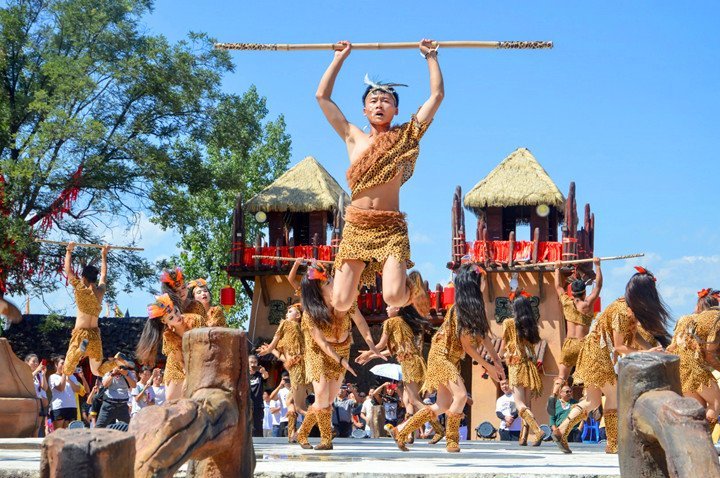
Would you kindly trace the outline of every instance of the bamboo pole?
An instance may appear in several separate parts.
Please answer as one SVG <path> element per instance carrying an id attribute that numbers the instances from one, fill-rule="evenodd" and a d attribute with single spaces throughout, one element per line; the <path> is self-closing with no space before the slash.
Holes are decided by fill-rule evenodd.
<path id="1" fill-rule="evenodd" d="M 542 263 L 530 264 L 524 264 L 515 266 L 515 268 L 532 268 L 540 266 L 553 266 L 557 263 L 564 265 L 568 265 L 593 262 L 596 258 L 588 258 L 584 259 L 568 260 L 563 261 Z M 599 257 L 600 261 L 607 261 L 628 259 L 632 258 L 643 257 L 645 253 L 637 253 L 636 254 L 632 254 L 616 256 Z"/>
<path id="2" fill-rule="evenodd" d="M 41 239 L 35 239 L 35 242 L 66 246 L 70 243 L 66 242 L 56 241 Z M 110 249 L 124 250 L 135 251 L 144 251 L 144 248 L 129 247 L 123 246 L 117 246 L 109 245 Z M 100 244 L 82 243 L 76 243 L 75 246 L 78 247 L 84 247 L 101 249 L 105 246 Z"/>
<path id="3" fill-rule="evenodd" d="M 274 256 L 264 255 L 253 255 L 252 258 L 255 259 L 263 259 L 289 262 L 293 262 L 299 258 L 295 257 Z M 334 264 L 334 261 L 316 260 L 301 258 L 307 263 L 315 262 L 323 264 Z"/>
<path id="4" fill-rule="evenodd" d="M 339 43 L 291 44 L 230 43 L 215 43 L 215 49 L 230 50 L 271 51 L 302 51 L 325 50 L 341 50 L 345 47 Z M 473 48 L 496 49 L 548 49 L 553 48 L 553 41 L 439 41 L 433 42 L 433 46 L 444 48 Z M 409 49 L 418 48 L 419 42 L 398 42 L 392 43 L 381 42 L 377 43 L 352 43 L 352 50 L 376 50 Z"/>

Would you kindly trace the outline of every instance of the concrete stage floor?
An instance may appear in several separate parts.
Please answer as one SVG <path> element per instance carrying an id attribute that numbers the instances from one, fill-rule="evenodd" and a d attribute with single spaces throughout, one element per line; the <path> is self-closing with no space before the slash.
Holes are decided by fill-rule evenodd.
<path id="1" fill-rule="evenodd" d="M 257 461 L 255 477 L 264 478 L 297 478 L 304 477 L 323 478 L 364 478 L 400 475 L 404 477 L 435 477 L 439 476 L 493 478 L 517 477 L 530 478 L 599 478 L 620 476 L 617 455 L 605 455 L 603 443 L 596 445 L 574 444 L 572 455 L 563 455 L 552 442 L 545 442 L 538 448 L 518 446 L 516 442 L 476 441 L 461 442 L 461 453 L 446 453 L 443 441 L 433 446 L 428 445 L 426 440 L 417 440 L 409 452 L 401 452 L 390 439 L 335 439 L 334 450 L 319 452 L 301 449 L 298 445 L 290 445 L 283 439 L 257 439 L 255 443 Z M 320 440 L 310 438 L 313 445 Z"/>
<path id="2" fill-rule="evenodd" d="M 517 446 L 515 442 L 474 441 L 462 443 L 462 451 L 457 454 L 445 453 L 444 442 L 431 447 L 425 440 L 418 440 L 409 453 L 402 453 L 390 439 L 336 439 L 334 450 L 321 452 L 301 449 L 298 445 L 289 445 L 285 439 L 275 438 L 254 439 L 257 463 L 255 476 L 261 478 L 298 478 L 303 477 L 324 478 L 361 478 L 394 476 L 413 477 L 440 476 L 494 478 L 518 477 L 529 478 L 599 478 L 620 476 L 617 456 L 604 454 L 604 443 L 597 445 L 574 444 L 574 454 L 564 455 L 549 441 L 538 448 Z M 0 478 L 11 477 L 31 478 L 39 476 L 40 447 L 41 439 L 0 440 Z M 311 438 L 314 445 L 319 439 Z M 181 471 L 177 476 L 185 475 Z"/>

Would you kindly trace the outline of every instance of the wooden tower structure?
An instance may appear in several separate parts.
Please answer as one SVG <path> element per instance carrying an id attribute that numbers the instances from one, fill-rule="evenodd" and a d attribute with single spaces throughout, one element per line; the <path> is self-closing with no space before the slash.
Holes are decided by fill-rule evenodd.
<path id="1" fill-rule="evenodd" d="M 586 204 L 584 226 L 578 230 L 574 182 L 570 184 L 567 200 L 536 158 L 524 147 L 513 152 L 463 197 L 460 187 L 456 188 L 451 209 L 451 255 L 448 265 L 451 269 L 459 266 L 464 255 L 483 266 L 487 273 L 484 292 L 487 312 L 496 350 L 503 353 L 502 322 L 513 313 L 508 297 L 513 285 L 528 292 L 539 320 L 541 341 L 537 348 L 538 366 L 544 387 L 543 396 L 532 402 L 532 410 L 540 423 L 547 423 L 546 401 L 558 372 L 561 345 L 565 337 L 565 323 L 554 283 L 554 262 L 560 260 L 592 257 L 594 244 L 594 217 Z M 501 392 L 492 381 L 483 377 L 485 370 L 467 361 L 462 373 L 474 401 L 471 412 L 471 431 L 485 420 L 496 426 L 495 403 Z M 431 312 L 438 320 L 454 301 L 454 290 L 438 286 L 430 295 L 435 308 Z M 473 242 L 466 239 L 464 209 L 474 213 L 477 218 Z M 516 240 L 516 227 L 520 224 L 530 224 L 532 240 Z M 565 277 L 575 272 L 568 267 L 562 271 Z M 580 272 L 584 276 L 592 276 L 592 268 Z"/>

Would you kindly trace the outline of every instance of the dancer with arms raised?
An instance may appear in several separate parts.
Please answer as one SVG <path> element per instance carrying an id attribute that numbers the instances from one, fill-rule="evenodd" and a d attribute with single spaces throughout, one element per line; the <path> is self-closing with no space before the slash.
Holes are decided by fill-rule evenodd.
<path id="1" fill-rule="evenodd" d="M 329 122 L 345 143 L 351 163 L 347 176 L 353 201 L 346 209 L 343 236 L 335 261 L 335 283 L 332 302 L 339 318 L 351 308 L 357 297 L 359 284 L 375 285 L 375 274 L 381 271 L 383 279 L 382 291 L 385 303 L 399 308 L 412 302 L 427 301 L 420 276 L 417 281 L 408 281 L 407 270 L 412 267 L 407 226 L 404 214 L 399 211 L 399 192 L 402 185 L 411 177 L 419 152 L 419 142 L 439 107 L 444 95 L 443 80 L 437 57 L 437 50 L 431 40 L 422 40 L 419 45 L 421 53 L 427 61 L 430 75 L 430 96 L 409 122 L 397 127 L 391 126 L 392 119 L 398 114 L 399 97 L 394 88 L 399 84 L 379 84 L 365 79 L 368 85 L 362 97 L 364 113 L 371 129 L 366 133 L 348 121 L 331 97 L 336 77 L 351 51 L 351 44 L 346 41 L 340 42 L 345 48 L 335 52 L 333 60 L 322 77 L 316 95 L 317 101 Z"/>

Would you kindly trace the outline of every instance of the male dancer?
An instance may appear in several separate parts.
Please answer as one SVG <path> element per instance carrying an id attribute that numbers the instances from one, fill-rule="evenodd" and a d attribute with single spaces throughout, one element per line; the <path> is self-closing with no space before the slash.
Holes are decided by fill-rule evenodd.
<path id="1" fill-rule="evenodd" d="M 444 96 L 443 80 L 437 58 L 437 48 L 432 40 L 424 39 L 419 44 L 421 54 L 428 63 L 430 78 L 430 96 L 410 121 L 398 127 L 391 127 L 392 120 L 398 113 L 399 96 L 394 88 L 397 84 L 378 84 L 365 79 L 368 86 L 363 95 L 363 112 L 369 122 L 368 134 L 349 122 L 331 98 L 335 80 L 345 60 L 351 52 L 351 44 L 346 41 L 340 42 L 345 48 L 335 52 L 334 58 L 322 77 L 316 95 L 319 104 L 327 119 L 346 144 L 351 164 L 347 176 L 352 195 L 352 202 L 346 209 L 343 237 L 335 262 L 333 301 L 336 316 L 341 316 L 351 308 L 357 297 L 359 283 L 370 285 L 375 284 L 375 274 L 381 271 L 383 279 L 383 298 L 388 305 L 401 307 L 426 296 L 419 273 L 408 280 L 407 269 L 411 268 L 409 242 L 405 215 L 399 212 L 399 189 L 411 177 L 419 151 L 419 141 L 433 118 Z"/>

